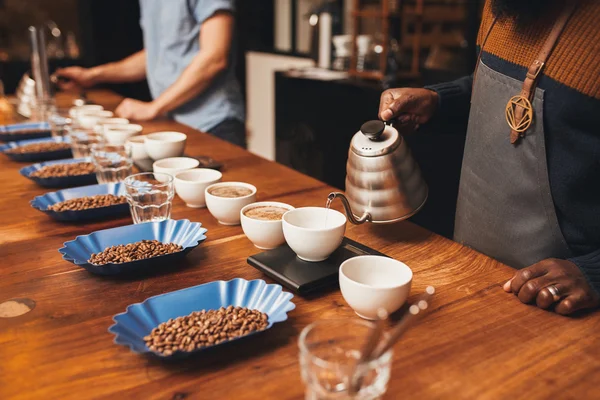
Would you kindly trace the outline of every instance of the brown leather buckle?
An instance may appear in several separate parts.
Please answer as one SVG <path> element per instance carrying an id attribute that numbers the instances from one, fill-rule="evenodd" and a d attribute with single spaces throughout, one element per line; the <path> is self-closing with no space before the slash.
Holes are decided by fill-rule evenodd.
<path id="1" fill-rule="evenodd" d="M 526 75 L 528 79 L 536 80 L 538 76 L 542 70 L 545 64 L 545 63 L 538 60 L 535 60 L 532 65 L 528 71 Z"/>

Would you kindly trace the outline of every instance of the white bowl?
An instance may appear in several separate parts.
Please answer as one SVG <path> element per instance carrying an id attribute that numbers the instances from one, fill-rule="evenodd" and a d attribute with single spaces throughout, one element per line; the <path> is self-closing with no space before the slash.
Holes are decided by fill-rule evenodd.
<path id="1" fill-rule="evenodd" d="M 123 145 L 128 139 L 141 133 L 143 129 L 141 125 L 135 124 L 125 124 L 121 125 L 115 124 L 116 125 L 110 124 L 103 127 L 103 132 L 104 137 L 109 144 L 114 145 Z"/>
<path id="2" fill-rule="evenodd" d="M 220 223 L 224 225 L 240 225 L 240 214 L 243 207 L 249 204 L 256 202 L 256 187 L 250 184 L 241 182 L 222 182 L 208 186 L 205 191 L 206 204 L 209 211 L 218 221 Z M 240 197 L 231 198 L 215 196 L 210 193 L 210 189 L 224 186 L 240 186 L 252 190 L 251 194 Z"/>
<path id="3" fill-rule="evenodd" d="M 184 171 L 198 167 L 199 163 L 197 159 L 186 157 L 172 157 L 153 162 L 153 172 L 165 173 L 173 176 L 179 172 Z M 157 177 L 157 180 L 163 182 L 162 180 Z"/>
<path id="4" fill-rule="evenodd" d="M 275 248 L 285 243 L 285 238 L 283 234 L 282 220 L 261 220 L 249 217 L 245 215 L 245 211 L 258 207 L 271 206 L 283 208 L 291 211 L 295 208 L 285 203 L 275 202 L 256 202 L 248 205 L 242 208 L 240 214 L 242 228 L 245 234 L 252 243 L 259 249 L 267 250 Z"/>
<path id="5" fill-rule="evenodd" d="M 345 300 L 360 317 L 367 319 L 376 319 L 378 310 L 382 308 L 391 313 L 399 309 L 405 302 L 410 292 L 413 275 L 412 270 L 402 262 L 383 256 L 364 255 L 352 258 L 347 260 L 341 264 L 339 272 L 339 280 L 341 292 Z"/>
<path id="6" fill-rule="evenodd" d="M 204 168 L 197 168 L 175 173 L 174 180 L 175 190 L 178 196 L 185 202 L 188 207 L 195 208 L 199 208 L 206 207 L 205 194 L 205 189 L 212 184 L 219 182 L 222 178 L 222 174 L 216 170 Z"/>
<path id="7" fill-rule="evenodd" d="M 283 218 L 283 230 L 286 241 L 299 258 L 305 261 L 316 262 L 327 259 L 340 245 L 344 237 L 346 226 L 346 216 L 335 210 L 317 207 L 306 207 L 293 210 L 286 213 Z"/>
<path id="8" fill-rule="evenodd" d="M 87 129 L 92 129 L 102 120 L 113 117 L 113 112 L 106 110 L 84 110 L 86 111 L 81 111 L 77 113 L 77 119 L 81 127 Z"/>
<path id="9" fill-rule="evenodd" d="M 129 119 L 124 118 L 120 118 L 114 117 L 113 118 L 109 118 L 103 119 L 98 122 L 93 129 L 95 133 L 103 133 L 103 127 L 107 125 L 125 125 L 130 123 Z"/>
<path id="10" fill-rule="evenodd" d="M 171 157 L 178 157 L 182 155 L 185 147 L 187 137 L 185 134 L 178 132 L 158 132 L 145 135 L 145 144 L 146 150 L 151 159 L 158 160 Z"/>
<path id="11" fill-rule="evenodd" d="M 90 104 L 88 105 L 84 105 L 72 107 L 69 110 L 69 116 L 73 119 L 77 118 L 78 114 L 78 113 L 86 111 L 100 111 L 104 109 L 101 105 Z"/>
<path id="12" fill-rule="evenodd" d="M 145 137 L 142 135 L 138 136 L 134 136 L 128 139 L 125 143 L 130 145 L 132 150 L 132 158 L 134 161 L 148 159 L 149 157 L 146 151 L 145 144 Z"/>

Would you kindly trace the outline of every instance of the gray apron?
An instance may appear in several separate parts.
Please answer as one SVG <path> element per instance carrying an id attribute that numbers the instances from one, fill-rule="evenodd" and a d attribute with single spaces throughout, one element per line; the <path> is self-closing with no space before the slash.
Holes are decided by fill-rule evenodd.
<path id="1" fill-rule="evenodd" d="M 559 226 L 550 189 L 547 166 L 543 120 L 544 90 L 537 88 L 532 103 L 534 110 L 534 120 L 526 135 L 514 145 L 510 143 L 510 129 L 505 118 L 505 107 L 511 97 L 520 93 L 523 83 L 493 70 L 480 62 L 474 86 L 460 182 L 455 225 L 455 240 L 515 268 L 524 268 L 546 258 L 567 258 L 571 254 Z"/>

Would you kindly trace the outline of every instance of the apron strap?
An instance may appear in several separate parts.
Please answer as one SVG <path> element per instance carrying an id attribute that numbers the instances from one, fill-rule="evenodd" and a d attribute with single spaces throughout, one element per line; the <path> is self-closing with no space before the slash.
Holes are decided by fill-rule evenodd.
<path id="1" fill-rule="evenodd" d="M 569 0 L 567 4 L 556 21 L 540 52 L 537 57 L 528 69 L 524 83 L 521 91 L 520 96 L 526 99 L 530 102 L 532 101 L 540 74 L 546 63 L 567 23 L 577 7 L 579 0 Z M 516 105 L 515 112 L 515 121 L 521 121 L 524 115 L 527 110 L 521 105 Z M 517 132 L 515 129 L 511 129 L 510 140 L 514 145 L 520 136 L 524 136 L 524 132 Z"/>
<path id="2" fill-rule="evenodd" d="M 473 87 L 474 85 L 479 65 L 481 61 L 483 50 L 486 43 L 494 27 L 498 20 L 498 17 L 495 17 L 492 22 L 481 44 L 473 76 Z"/>

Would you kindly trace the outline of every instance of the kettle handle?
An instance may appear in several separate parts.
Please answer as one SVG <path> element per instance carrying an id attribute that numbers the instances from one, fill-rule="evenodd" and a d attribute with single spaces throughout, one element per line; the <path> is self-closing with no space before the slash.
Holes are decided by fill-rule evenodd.
<path id="1" fill-rule="evenodd" d="M 366 212 L 360 217 L 358 219 L 353 213 L 351 207 L 345 195 L 339 192 L 333 192 L 329 194 L 327 204 L 329 205 L 335 198 L 339 198 L 342 202 L 347 217 L 350 222 L 355 225 L 359 225 L 365 222 L 371 222 L 372 220 L 370 213 Z"/>

